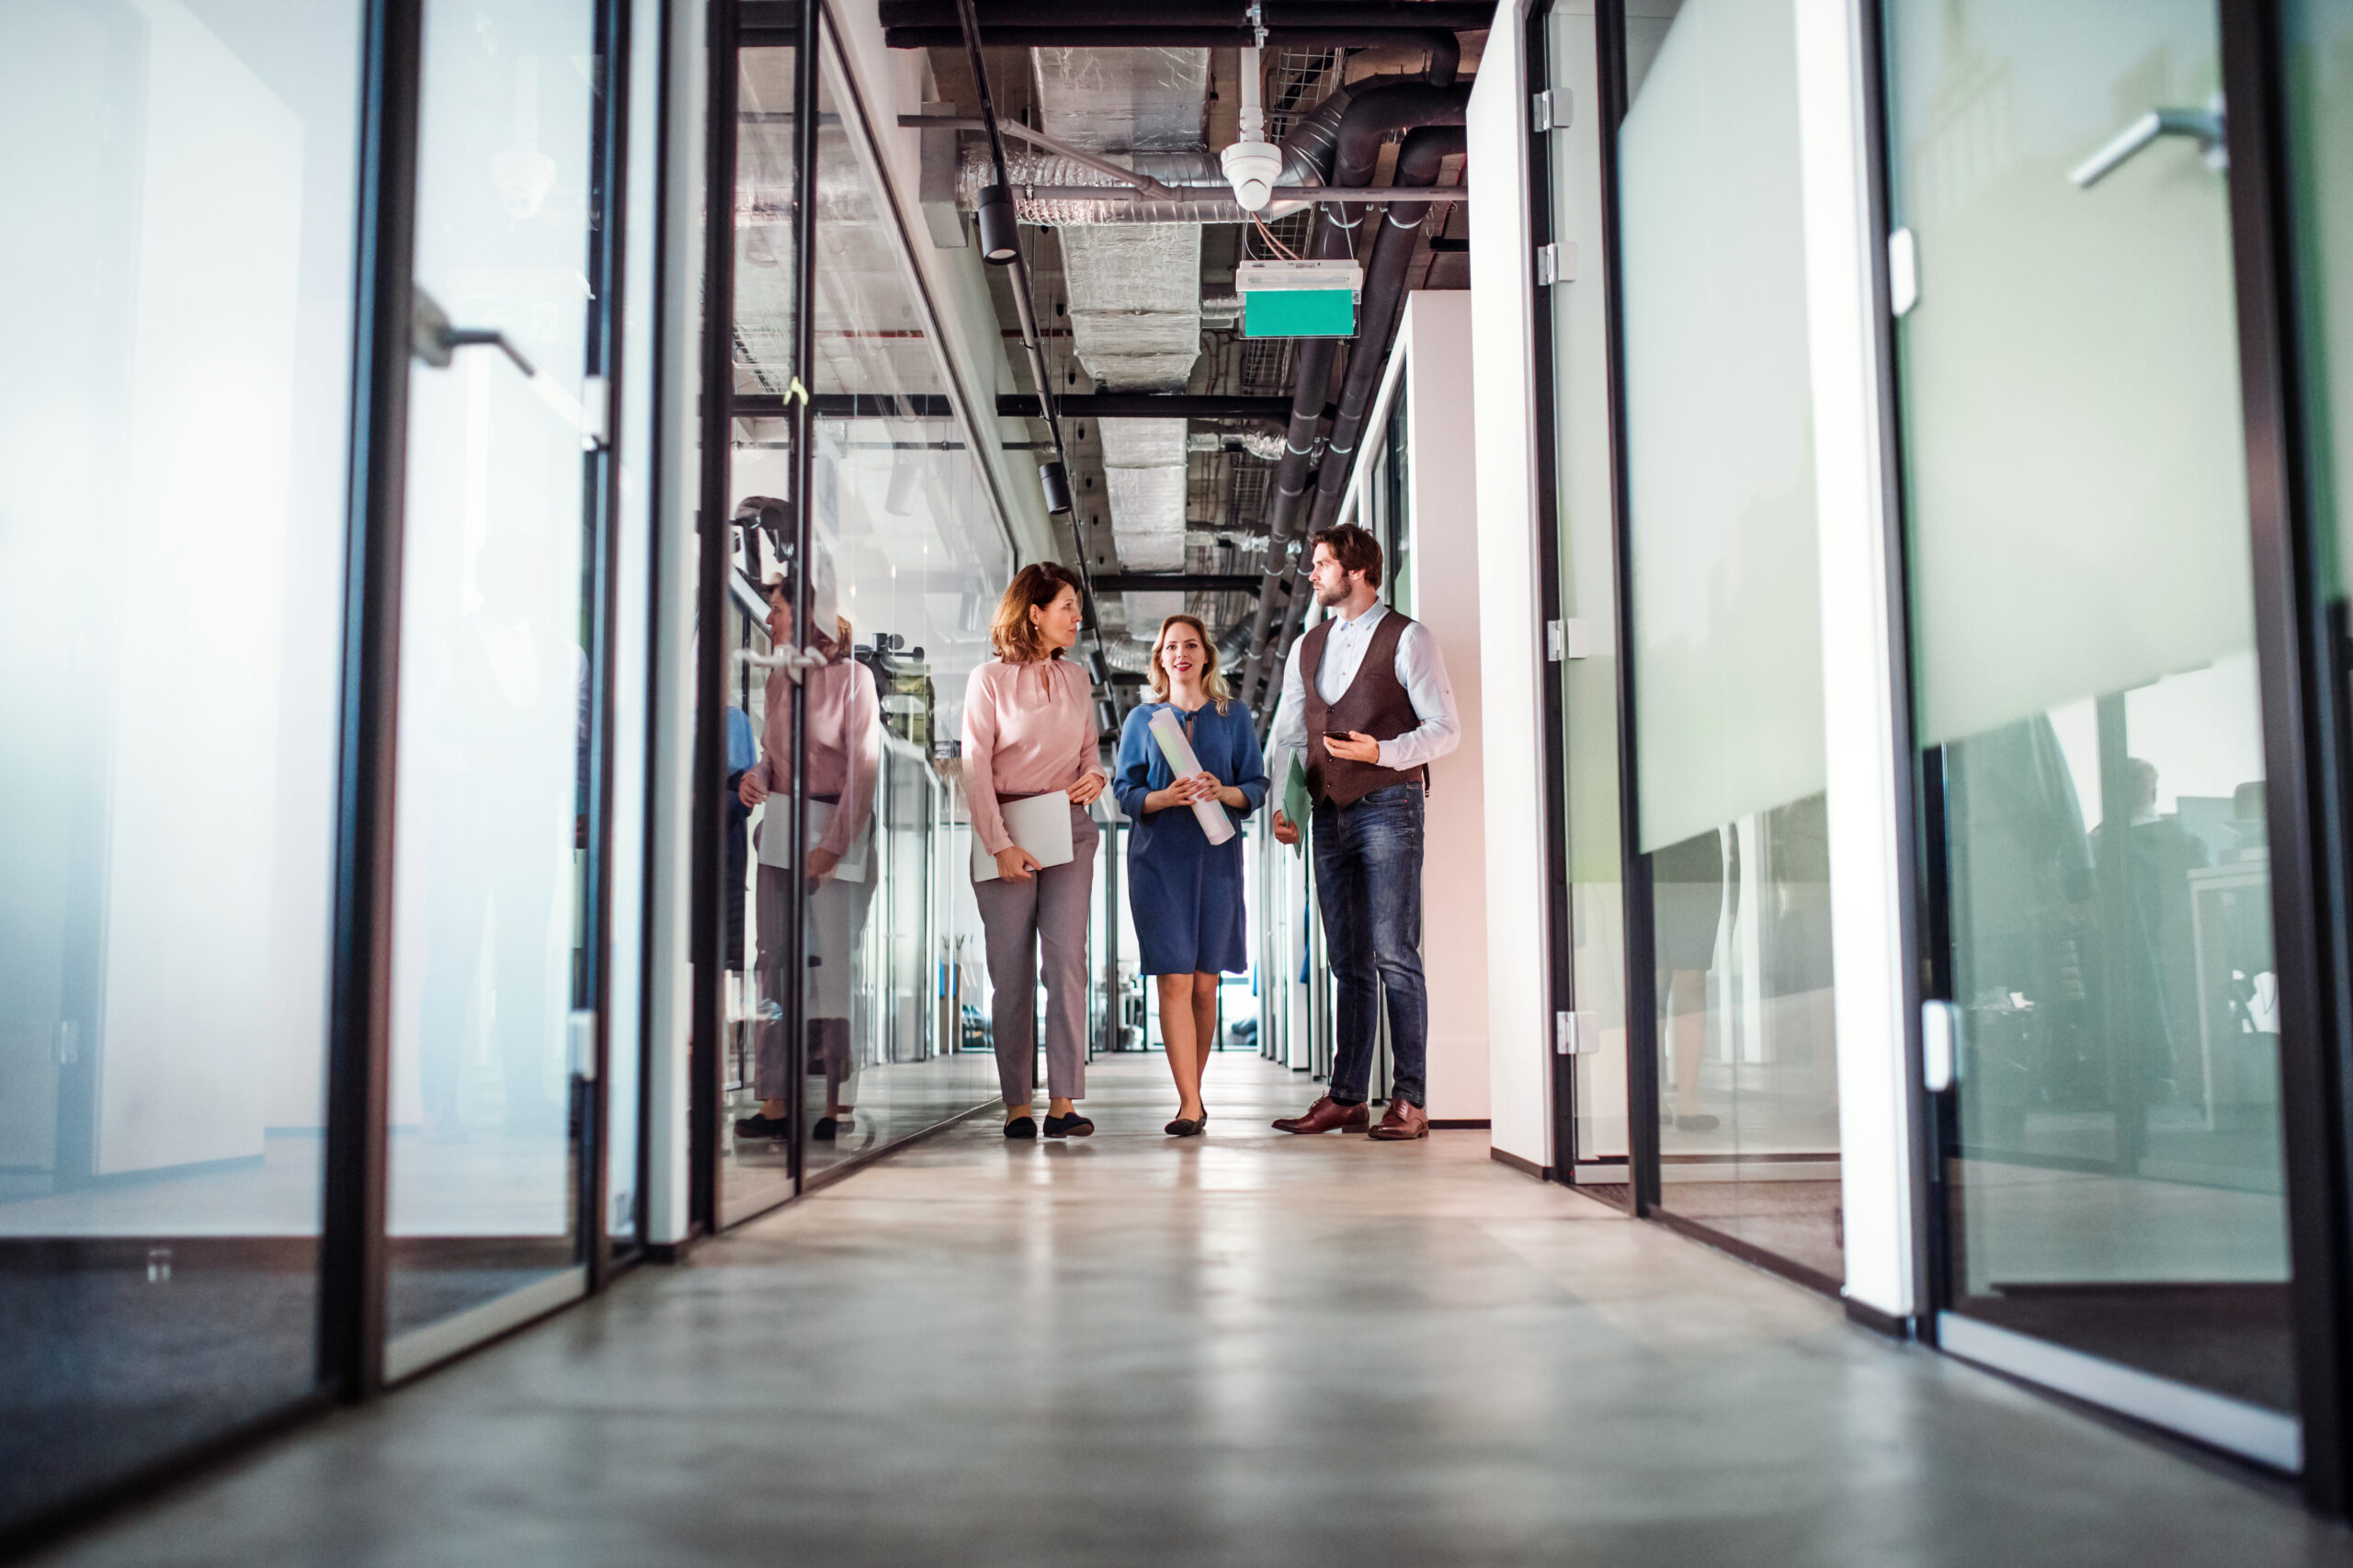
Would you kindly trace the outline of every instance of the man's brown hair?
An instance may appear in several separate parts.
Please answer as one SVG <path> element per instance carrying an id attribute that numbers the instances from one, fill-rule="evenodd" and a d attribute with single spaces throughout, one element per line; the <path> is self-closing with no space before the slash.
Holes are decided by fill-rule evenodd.
<path id="1" fill-rule="evenodd" d="M 1308 546 L 1311 562 L 1315 547 L 1327 547 L 1345 572 L 1362 572 L 1368 584 L 1378 592 L 1381 588 L 1383 554 L 1381 545 L 1370 532 L 1351 523 L 1318 529 L 1310 536 Z"/>

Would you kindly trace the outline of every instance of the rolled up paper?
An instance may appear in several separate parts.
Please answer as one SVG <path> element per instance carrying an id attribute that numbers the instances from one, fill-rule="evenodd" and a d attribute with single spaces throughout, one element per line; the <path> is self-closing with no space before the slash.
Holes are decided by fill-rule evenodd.
<path id="1" fill-rule="evenodd" d="M 1177 778 L 1184 778 L 1201 771 L 1197 756 L 1174 715 L 1165 709 L 1154 714 L 1147 725 Z M 1192 810 L 1211 845 L 1221 845 L 1233 837 L 1235 831 L 1222 803 L 1214 801 L 1193 801 Z"/>

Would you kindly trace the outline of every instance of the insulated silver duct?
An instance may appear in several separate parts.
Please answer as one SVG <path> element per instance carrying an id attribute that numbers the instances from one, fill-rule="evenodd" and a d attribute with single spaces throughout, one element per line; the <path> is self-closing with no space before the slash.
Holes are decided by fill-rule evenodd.
<path id="1" fill-rule="evenodd" d="M 1200 222 L 1199 219 L 1089 226 L 1074 212 L 1057 215 L 1074 353 L 1088 373 L 1108 391 L 1152 392 L 1183 392 L 1200 352 Z M 1205 146 L 1210 59 L 1206 51 L 1062 49 L 1038 49 L 1032 55 L 1043 131 L 1069 146 L 1138 163 L 1191 162 L 1215 168 Z M 1187 484 L 1186 429 L 1181 420 L 1098 420 L 1112 528 L 1122 564 L 1134 571 L 1177 571 L 1184 565 Z M 1158 596 L 1127 596 L 1131 625 L 1163 613 Z M 1051 161 L 1089 183 L 1100 183 L 1099 172 L 1055 156 Z"/>
<path id="2" fill-rule="evenodd" d="M 1059 117 L 1050 107 L 1044 129 L 1058 139 L 1091 152 L 1122 153 L 1118 161 L 1173 189 L 1202 191 L 1199 199 L 1110 199 L 1097 200 L 1042 199 L 1025 194 L 1029 187 L 1102 187 L 1108 176 L 1086 165 L 1040 148 L 1007 146 L 1006 162 L 1019 222 L 1062 228 L 1103 225 L 1235 223 L 1245 219 L 1214 153 L 1206 151 L 1117 149 L 1098 144 L 1105 132 L 1090 127 L 1083 113 Z M 1285 163 L 1280 183 L 1289 187 L 1320 185 L 1351 91 L 1341 87 L 1307 114 L 1283 142 Z M 979 190 L 995 178 L 984 147 L 966 149 L 958 170 L 958 202 L 967 212 L 974 207 Z M 1042 93 L 1048 57 L 1148 52 L 1061 50 L 1037 51 Z M 1270 220 L 1302 210 L 1307 203 L 1275 203 L 1264 216 Z M 1203 98 L 1206 102 L 1206 56 L 1203 52 Z M 1188 51 L 1154 51 L 1156 55 Z"/>

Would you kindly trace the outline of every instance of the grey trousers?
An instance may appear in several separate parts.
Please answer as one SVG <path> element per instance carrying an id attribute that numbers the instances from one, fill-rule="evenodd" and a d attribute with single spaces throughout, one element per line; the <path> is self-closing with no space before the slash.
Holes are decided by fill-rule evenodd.
<path id="1" fill-rule="evenodd" d="M 1000 879 L 973 885 L 984 931 L 986 957 L 993 991 L 992 1014 L 995 1050 L 1003 1096 L 1008 1107 L 1032 1102 L 1036 1048 L 1036 983 L 1041 968 L 1047 993 L 1045 1040 L 1050 1095 L 1073 1099 L 1084 1097 L 1088 985 L 1088 937 L 1094 863 L 1100 833 L 1084 807 L 1072 806 L 1074 858 L 1069 863 L 1039 870 L 1026 882 Z"/>
<path id="2" fill-rule="evenodd" d="M 807 1072 L 824 1074 L 829 1100 L 835 1104 L 853 1103 L 857 1071 L 851 1027 L 855 955 L 875 892 L 870 880 L 858 883 L 831 879 L 808 894 L 803 915 L 806 963 L 803 1002 L 808 1033 Z M 761 998 L 780 1003 L 788 978 L 782 941 L 787 907 L 796 879 L 791 868 L 756 865 L 756 918 L 757 937 L 756 969 Z M 762 1022 L 756 1039 L 755 1093 L 763 1100 L 785 1098 L 790 1090 L 784 1024 L 779 1020 Z"/>

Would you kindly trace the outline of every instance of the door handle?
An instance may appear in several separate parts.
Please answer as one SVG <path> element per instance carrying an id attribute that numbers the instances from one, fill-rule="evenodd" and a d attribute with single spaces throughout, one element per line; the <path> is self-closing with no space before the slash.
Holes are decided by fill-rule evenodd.
<path id="1" fill-rule="evenodd" d="M 413 288 L 413 350 L 415 357 L 434 369 L 448 369 L 457 348 L 476 346 L 494 347 L 506 355 L 527 379 L 537 379 L 537 368 L 501 330 L 483 328 L 464 328 L 452 325 L 446 312 L 424 289 Z"/>
<path id="2" fill-rule="evenodd" d="M 2162 137 L 2183 136 L 2194 138 L 2208 166 L 2219 172 L 2228 166 L 2224 142 L 2226 126 L 2223 101 L 2218 94 L 2206 108 L 2153 108 L 2069 173 L 2072 183 L 2086 190 Z"/>
<path id="3" fill-rule="evenodd" d="M 415 358 L 433 369 L 449 369 L 458 349 L 470 347 L 491 347 L 502 352 L 523 376 L 531 391 L 581 433 L 583 450 L 597 450 L 607 440 L 607 382 L 603 377 L 589 376 L 583 382 L 585 403 L 539 369 L 501 329 L 453 326 L 446 312 L 423 288 L 413 288 L 412 349 Z"/>

